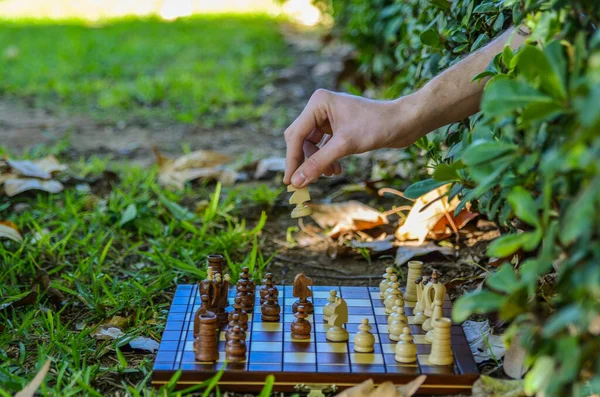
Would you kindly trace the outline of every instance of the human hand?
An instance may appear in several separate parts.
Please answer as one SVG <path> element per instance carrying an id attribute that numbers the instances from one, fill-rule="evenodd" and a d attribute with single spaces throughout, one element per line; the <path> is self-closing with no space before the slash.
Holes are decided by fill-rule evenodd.
<path id="1" fill-rule="evenodd" d="M 314 93 L 303 111 L 284 133 L 287 147 L 284 183 L 299 187 L 303 187 L 314 181 L 321 175 L 338 175 L 343 171 L 338 160 L 348 155 L 361 153 L 385 147 L 406 147 L 420 137 L 421 133 L 418 128 L 417 115 L 417 98 L 415 94 L 391 101 L 377 101 L 364 98 L 320 89 Z"/>

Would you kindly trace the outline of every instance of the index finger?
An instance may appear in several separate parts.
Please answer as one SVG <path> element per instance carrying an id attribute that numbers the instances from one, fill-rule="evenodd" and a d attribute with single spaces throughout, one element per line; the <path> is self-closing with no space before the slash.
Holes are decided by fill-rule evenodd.
<path id="1" fill-rule="evenodd" d="M 286 151 L 286 165 L 283 183 L 289 184 L 292 175 L 302 163 L 304 159 L 303 145 L 305 140 L 327 117 L 326 112 L 322 112 L 320 109 L 321 100 L 324 94 L 324 90 L 318 90 L 313 95 L 306 106 L 301 113 L 287 129 L 284 134 L 287 148 Z"/>

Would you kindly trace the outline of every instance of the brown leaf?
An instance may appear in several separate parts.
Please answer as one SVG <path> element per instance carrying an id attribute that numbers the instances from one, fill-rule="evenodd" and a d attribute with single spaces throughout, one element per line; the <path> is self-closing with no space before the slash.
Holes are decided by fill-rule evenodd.
<path id="1" fill-rule="evenodd" d="M 526 351 L 519 341 L 518 335 L 512 342 L 509 346 L 505 353 L 503 365 L 504 372 L 509 376 L 514 379 L 521 379 L 526 372 L 527 368 L 525 364 Z"/>
<path id="2" fill-rule="evenodd" d="M 29 384 L 26 385 L 24 389 L 15 394 L 15 397 L 33 397 L 40 386 L 43 382 L 50 368 L 51 362 L 49 358 L 44 364 L 40 370 L 32 380 Z"/>
<path id="3" fill-rule="evenodd" d="M 345 232 L 371 229 L 384 224 L 388 224 L 388 219 L 380 212 L 368 206 L 357 201 L 349 201 L 347 202 L 321 205 L 307 203 L 313 211 L 311 218 L 323 229 L 331 228 L 327 235 L 332 237 L 336 237 Z"/>
<path id="4" fill-rule="evenodd" d="M 51 179 L 53 174 L 67 169 L 67 166 L 60 164 L 56 157 L 52 156 L 52 155 L 42 159 L 33 161 L 25 160 L 20 161 L 7 159 L 6 161 L 10 167 L 13 173 L 23 177 L 27 177 L 43 179 Z"/>
<path id="5" fill-rule="evenodd" d="M 159 173 L 158 177 L 159 183 L 163 186 L 174 189 L 183 189 L 186 183 L 198 179 L 210 179 L 219 180 L 225 185 L 232 185 L 238 177 L 237 173 L 232 170 L 219 167 L 231 160 L 229 156 L 211 151 L 199 150 L 182 156 L 175 160 L 169 158 L 161 154 L 157 148 L 153 148 L 159 167 Z"/>
<path id="6" fill-rule="evenodd" d="M 452 235 L 453 231 L 450 219 L 458 230 L 460 230 L 465 226 L 472 220 L 476 218 L 479 214 L 475 212 L 471 212 L 463 208 L 456 217 L 453 215 L 453 211 L 446 216 L 443 216 L 437 223 L 431 231 L 429 237 L 435 240 L 441 240 L 448 237 Z"/>
<path id="7" fill-rule="evenodd" d="M 17 225 L 10 221 L 0 221 L 0 238 L 7 238 L 14 241 L 18 242 L 22 242 L 23 238 L 19 230 Z"/>
<path id="8" fill-rule="evenodd" d="M 10 197 L 14 196 L 23 192 L 30 190 L 40 190 L 52 193 L 56 193 L 61 192 L 64 188 L 60 182 L 52 180 L 43 181 L 45 180 L 26 178 L 18 178 L 16 179 L 11 179 L 5 180 L 4 185 L 5 194 Z"/>
<path id="9" fill-rule="evenodd" d="M 399 244 L 396 254 L 395 264 L 398 266 L 402 265 L 407 262 L 412 258 L 416 256 L 420 256 L 428 254 L 434 252 L 439 252 L 445 255 L 452 255 L 455 250 L 449 247 L 445 247 L 439 246 L 432 242 L 421 244 L 418 242 L 404 242 Z"/>
<path id="10" fill-rule="evenodd" d="M 285 171 L 285 157 L 272 157 L 270 158 L 262 159 L 258 164 L 255 171 L 254 176 L 255 179 L 261 179 L 269 176 L 270 175 L 274 176 L 275 173 L 281 172 Z"/>
<path id="11" fill-rule="evenodd" d="M 449 184 L 440 187 L 429 192 L 418 198 L 413 205 L 405 221 L 396 231 L 395 235 L 399 241 L 416 240 L 423 242 L 439 221 L 446 213 L 451 214 L 455 209 L 460 201 L 456 196 L 449 204 L 446 195 L 450 185 Z"/>

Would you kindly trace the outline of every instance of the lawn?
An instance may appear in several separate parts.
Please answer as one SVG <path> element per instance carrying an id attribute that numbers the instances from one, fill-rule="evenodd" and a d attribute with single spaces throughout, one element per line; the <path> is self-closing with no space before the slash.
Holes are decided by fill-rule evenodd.
<path id="1" fill-rule="evenodd" d="M 33 144 L 25 153 L 12 153 L 11 142 L 0 142 L 0 155 L 15 158 L 39 158 L 52 153 L 71 167 L 64 178 L 72 180 L 60 194 L 28 193 L 9 198 L 0 194 L 0 219 L 16 223 L 26 239 L 23 244 L 0 238 L 0 395 L 13 395 L 29 382 L 48 358 L 52 364 L 41 391 L 43 395 L 170 395 L 171 385 L 155 392 L 149 385 L 154 354 L 141 350 L 132 350 L 130 342 L 140 336 L 159 341 L 176 284 L 197 282 L 203 277 L 207 254 L 223 253 L 227 258 L 234 281 L 241 266 L 249 266 L 258 278 L 270 259 L 261 252 L 261 232 L 280 191 L 259 184 L 226 189 L 214 184 L 198 184 L 174 193 L 157 184 L 157 167 L 146 169 L 112 163 L 111 156 L 76 158 L 64 142 L 50 148 Z M 174 123 L 189 122 L 206 126 L 252 120 L 269 107 L 256 101 L 259 88 L 274 77 L 270 70 L 289 62 L 278 21 L 262 15 L 197 16 L 166 23 L 157 19 L 122 19 L 97 25 L 81 22 L 4 21 L 0 28 L 0 98 L 64 114 L 90 116 L 104 122 Z M 115 340 L 96 337 L 99 325 L 111 323 L 124 333 Z M 27 296 L 32 289 L 40 293 L 25 305 L 14 305 Z M 82 183 L 90 189 L 76 188 Z"/>
<path id="2" fill-rule="evenodd" d="M 142 123 L 152 121 L 198 123 L 211 126 L 216 123 L 235 123 L 259 116 L 268 109 L 256 103 L 256 93 L 266 82 L 273 67 L 286 63 L 285 44 L 280 34 L 277 21 L 265 15 L 255 14 L 220 14 L 189 17 L 170 22 L 155 18 L 127 18 L 96 23 L 80 21 L 20 20 L 4 20 L 0 26 L 0 95 L 24 101 L 28 104 L 53 110 L 63 109 L 90 114 L 103 121 L 114 122 L 120 120 Z"/>

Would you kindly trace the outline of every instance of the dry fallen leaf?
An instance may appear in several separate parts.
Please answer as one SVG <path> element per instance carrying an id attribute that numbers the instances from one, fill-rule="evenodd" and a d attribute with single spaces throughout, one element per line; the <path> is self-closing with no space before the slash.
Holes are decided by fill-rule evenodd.
<path id="1" fill-rule="evenodd" d="M 462 325 L 463 329 L 476 363 L 480 363 L 491 359 L 500 360 L 505 354 L 506 348 L 502 339 L 502 336 L 492 334 L 492 330 L 488 320 L 480 322 L 467 320 Z"/>
<path id="2" fill-rule="evenodd" d="M 517 337 L 513 339 L 505 354 L 503 365 L 504 372 L 509 376 L 514 379 L 521 379 L 526 372 L 527 372 L 527 368 L 525 364 L 526 353 L 525 349 L 519 341 L 518 335 Z"/>
<path id="3" fill-rule="evenodd" d="M 261 179 L 267 177 L 276 173 L 285 171 L 285 157 L 272 157 L 270 158 L 262 159 L 258 164 L 255 171 L 254 176 L 255 179 Z"/>
<path id="4" fill-rule="evenodd" d="M 355 386 L 345 390 L 335 397 L 410 397 L 415 394 L 426 379 L 426 375 L 421 375 L 405 385 L 399 386 L 395 386 L 392 382 L 388 381 L 381 384 L 376 388 L 372 379 L 369 379 Z"/>
<path id="5" fill-rule="evenodd" d="M 40 386 L 43 382 L 50 368 L 51 362 L 49 358 L 44 364 L 40 370 L 32 380 L 29 384 L 26 385 L 24 389 L 16 393 L 14 397 L 33 397 Z"/>
<path id="6" fill-rule="evenodd" d="M 17 225 L 10 221 L 0 221 L 0 238 L 7 238 L 17 242 L 22 242 L 23 238 L 19 230 Z"/>
<path id="7" fill-rule="evenodd" d="M 449 184 L 440 187 L 429 192 L 418 198 L 413 205 L 405 221 L 396 231 L 395 236 L 399 241 L 416 240 L 423 242 L 439 221 L 446 213 L 451 214 L 460 202 L 456 196 L 449 204 L 446 195 L 450 185 Z"/>
<path id="8" fill-rule="evenodd" d="M 471 212 L 463 208 L 456 217 L 453 215 L 454 211 L 450 212 L 447 216 L 443 216 L 437 223 L 431 231 L 429 237 L 435 240 L 441 240 L 452 235 L 453 231 L 453 225 L 458 230 L 460 230 L 479 215 L 479 214 L 475 212 Z"/>
<path id="9" fill-rule="evenodd" d="M 6 161 L 10 168 L 12 173 L 25 177 L 44 179 L 51 179 L 53 174 L 59 172 L 66 170 L 67 166 L 60 163 L 55 157 L 51 155 L 39 160 L 29 161 L 31 160 L 20 160 L 22 161 L 6 159 Z"/>
<path id="10" fill-rule="evenodd" d="M 221 167 L 224 164 L 228 163 L 231 159 L 229 156 L 215 152 L 202 150 L 192 152 L 180 157 L 175 160 L 162 155 L 158 149 L 153 148 L 159 167 L 159 173 L 158 177 L 159 183 L 163 186 L 174 189 L 183 189 L 186 183 L 198 179 L 213 179 L 221 181 L 225 185 L 232 185 L 236 181 L 238 175 L 235 171 Z"/>
<path id="11" fill-rule="evenodd" d="M 159 346 L 158 342 L 150 338 L 142 336 L 139 336 L 129 342 L 130 347 L 135 350 L 141 350 L 153 353 L 158 350 Z"/>
<path id="12" fill-rule="evenodd" d="M 40 190 L 52 193 L 56 193 L 61 192 L 64 188 L 60 182 L 52 180 L 43 180 L 28 178 L 19 178 L 15 179 L 11 179 L 5 180 L 4 185 L 5 194 L 10 197 L 14 196 L 23 192 L 30 190 Z"/>
<path id="13" fill-rule="evenodd" d="M 308 203 L 313 212 L 311 216 L 314 221 L 323 229 L 331 228 L 327 235 L 332 237 L 336 237 L 345 232 L 350 231 L 367 230 L 388 223 L 388 219 L 380 212 L 368 206 L 357 201 L 349 201 L 347 202 L 321 205 Z"/>
<path id="14" fill-rule="evenodd" d="M 393 240 L 394 242 L 394 236 L 388 236 L 383 239 L 370 241 L 363 241 L 351 240 L 349 243 L 352 247 L 357 248 L 366 248 L 374 252 L 379 253 L 388 251 L 394 249 Z"/>
<path id="15" fill-rule="evenodd" d="M 95 333 L 92 334 L 93 337 L 100 340 L 110 340 L 119 338 L 125 335 L 119 328 L 110 326 L 106 327 L 100 326 Z"/>
<path id="16" fill-rule="evenodd" d="M 445 255 L 451 255 L 455 252 L 452 248 L 439 246 L 432 242 L 428 242 L 424 244 L 417 242 L 411 241 L 413 242 L 403 242 L 398 244 L 398 249 L 396 253 L 396 257 L 395 262 L 396 266 L 400 266 L 407 262 L 412 258 L 416 256 L 420 256 L 428 254 L 434 252 L 439 252 Z"/>

